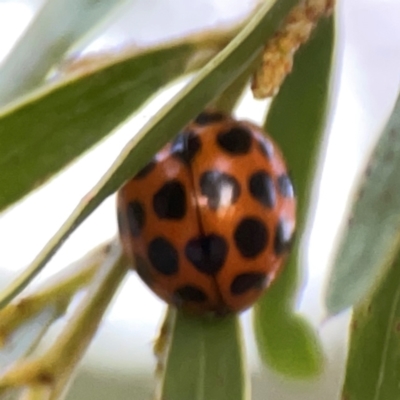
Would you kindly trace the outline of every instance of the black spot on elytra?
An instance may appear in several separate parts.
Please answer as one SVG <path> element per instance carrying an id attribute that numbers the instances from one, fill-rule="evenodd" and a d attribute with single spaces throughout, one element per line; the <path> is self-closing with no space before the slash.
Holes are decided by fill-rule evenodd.
<path id="1" fill-rule="evenodd" d="M 155 168 L 156 164 L 157 164 L 155 160 L 153 159 L 146 165 L 135 175 L 134 179 L 141 179 L 145 177 Z"/>
<path id="2" fill-rule="evenodd" d="M 195 286 L 191 285 L 187 285 L 180 287 L 174 292 L 173 299 L 174 303 L 179 306 L 183 303 L 188 301 L 191 302 L 195 302 L 199 303 L 203 302 L 207 300 L 207 297 L 205 293 L 200 289 Z"/>
<path id="3" fill-rule="evenodd" d="M 217 273 L 224 265 L 228 250 L 228 245 L 223 237 L 213 234 L 201 236 L 191 239 L 185 246 L 185 254 L 188 259 L 200 272 L 212 275 Z"/>
<path id="4" fill-rule="evenodd" d="M 242 155 L 247 154 L 250 150 L 252 142 L 252 136 L 250 131 L 246 128 L 238 126 L 234 126 L 228 130 L 220 132 L 217 136 L 217 141 L 219 146 L 225 151 L 233 155 Z"/>
<path id="5" fill-rule="evenodd" d="M 272 179 L 268 173 L 264 171 L 258 171 L 251 175 L 248 183 L 248 187 L 249 191 L 254 198 L 266 207 L 271 208 L 275 206 L 276 200 L 276 195 L 274 183 Z"/>
<path id="6" fill-rule="evenodd" d="M 128 203 L 127 210 L 127 217 L 129 229 L 130 233 L 135 237 L 139 236 L 143 227 L 145 223 L 146 216 L 145 215 L 145 209 L 139 201 L 133 201 Z"/>
<path id="7" fill-rule="evenodd" d="M 138 254 L 134 254 L 135 264 L 135 269 L 140 278 L 149 286 L 151 286 L 154 280 L 151 273 L 150 269 L 149 264 L 143 257 Z"/>
<path id="8" fill-rule="evenodd" d="M 242 256 L 247 258 L 251 258 L 255 257 L 259 254 L 264 250 L 265 250 L 268 244 L 268 233 L 267 229 L 262 221 L 256 218 L 249 217 L 243 219 L 238 225 L 235 230 L 234 235 L 234 239 L 237 247 Z"/>
<path id="9" fill-rule="evenodd" d="M 271 159 L 272 158 L 274 153 L 274 149 L 272 143 L 267 139 L 263 138 L 263 139 L 258 140 L 258 147 L 261 152 L 267 159 Z"/>
<path id="10" fill-rule="evenodd" d="M 194 121 L 197 124 L 202 126 L 217 122 L 219 122 L 225 119 L 226 115 L 222 113 L 218 112 L 216 112 L 204 111 L 197 116 Z"/>
<path id="11" fill-rule="evenodd" d="M 162 237 L 157 237 L 150 242 L 148 249 L 148 256 L 152 265 L 156 270 L 162 274 L 167 275 L 172 275 L 178 272 L 179 266 L 179 258 L 177 250 L 174 247 L 168 240 Z"/>
<path id="12" fill-rule="evenodd" d="M 182 161 L 186 164 L 189 164 L 200 150 L 201 146 L 201 142 L 199 137 L 192 131 L 184 131 L 179 134 L 173 142 L 171 148 L 171 153 Z"/>
<path id="13" fill-rule="evenodd" d="M 216 171 L 207 171 L 202 174 L 200 178 L 200 183 L 201 193 L 208 198 L 208 206 L 212 209 L 216 210 L 221 206 L 228 206 L 234 204 L 237 200 L 240 194 L 240 186 L 237 180 L 233 176 L 214 170 Z"/>
<path id="14" fill-rule="evenodd" d="M 274 246 L 274 250 L 277 255 L 281 255 L 287 252 L 291 249 L 292 241 L 293 239 L 292 224 L 287 221 L 283 219 L 280 219 L 277 225 L 275 233 Z"/>
<path id="15" fill-rule="evenodd" d="M 258 272 L 247 272 L 249 273 L 244 273 L 237 276 L 235 278 L 232 282 L 230 288 L 231 293 L 235 295 L 240 295 L 252 289 L 263 290 L 267 283 L 267 278 L 266 274 Z"/>
<path id="16" fill-rule="evenodd" d="M 293 198 L 294 196 L 294 191 L 293 186 L 291 180 L 287 174 L 283 174 L 278 177 L 277 181 L 278 185 L 278 189 L 281 195 L 286 198 Z"/>
<path id="17" fill-rule="evenodd" d="M 184 186 L 177 180 L 173 180 L 166 183 L 156 193 L 153 198 L 153 208 L 155 212 L 160 219 L 181 219 L 185 216 L 186 212 L 186 195 Z"/>

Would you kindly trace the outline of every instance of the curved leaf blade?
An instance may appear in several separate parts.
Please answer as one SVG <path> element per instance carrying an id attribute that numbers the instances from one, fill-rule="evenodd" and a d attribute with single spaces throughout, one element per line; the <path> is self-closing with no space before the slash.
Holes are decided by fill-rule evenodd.
<path id="1" fill-rule="evenodd" d="M 351 326 L 351 335 L 345 382 L 343 390 L 342 398 L 350 400 L 396 400 L 400 398 L 400 367 L 399 363 L 400 355 L 399 339 L 400 333 L 400 257 L 399 254 L 381 284 L 371 297 L 363 301 L 354 310 Z"/>
<path id="2" fill-rule="evenodd" d="M 126 3 L 126 0 L 102 0 L 94 2 L 90 0 L 51 0 L 46 2 L 35 17 L 34 21 L 30 24 L 5 61 L 0 67 L 0 102 L 1 106 L 33 89 L 41 83 L 49 71 L 62 57 L 69 48 L 112 10 L 122 3 Z"/>
<path id="3" fill-rule="evenodd" d="M 28 193 L 105 136 L 164 85 L 186 72 L 189 60 L 203 50 L 211 50 L 208 59 L 227 43 L 225 37 L 212 43 L 178 43 L 169 47 L 156 48 L 121 60 L 98 70 L 90 72 L 40 91 L 0 115 L 0 167 L 2 172 L 0 176 L 0 211 Z"/>
<path id="4" fill-rule="evenodd" d="M 331 104 L 331 79 L 334 59 L 335 37 L 334 17 L 330 17 L 320 21 L 312 37 L 298 52 L 295 57 L 293 72 L 287 77 L 278 94 L 273 100 L 264 127 L 279 144 L 290 168 L 298 200 L 297 223 L 297 237 L 296 242 L 283 272 L 255 307 L 255 329 L 259 349 L 264 361 L 273 368 L 286 375 L 302 378 L 315 375 L 321 372 L 323 361 L 323 352 L 316 334 L 305 319 L 295 314 L 293 310 L 297 293 L 297 289 L 301 234 L 305 225 L 312 184 L 315 174 L 316 162 L 325 129 L 327 114 Z"/>
<path id="5" fill-rule="evenodd" d="M 343 233 L 339 247 L 336 253 L 328 283 L 326 298 L 327 311 L 331 314 L 336 314 L 358 302 L 373 289 L 376 283 L 391 262 L 400 244 L 399 240 L 400 220 L 400 192 L 398 188 L 400 177 L 400 95 L 397 100 L 392 114 L 370 158 L 359 187 L 351 213 L 350 219 Z"/>
<path id="6" fill-rule="evenodd" d="M 177 311 L 172 333 L 172 337 L 163 379 L 160 398 L 164 400 L 185 400 L 189 399 L 202 400 L 244 400 L 248 398 L 248 382 L 242 357 L 242 342 L 240 324 L 237 316 L 214 319 L 208 319 L 188 316 Z"/>
<path id="7" fill-rule="evenodd" d="M 261 6 L 257 13 L 229 45 L 208 63 L 202 70 L 182 91 L 139 131 L 135 137 L 130 141 L 116 161 L 93 189 L 81 202 L 28 268 L 7 288 L 3 291 L 0 297 L 0 308 L 4 306 L 28 284 L 44 267 L 46 263 L 60 247 L 62 243 L 76 228 L 83 221 L 87 218 L 106 197 L 113 193 L 128 179 L 139 171 L 156 151 L 175 135 L 187 122 L 197 114 L 214 98 L 225 89 L 260 52 L 263 44 L 273 33 L 280 22 L 296 2 L 296 0 L 282 0 L 275 3 L 267 2 Z"/>

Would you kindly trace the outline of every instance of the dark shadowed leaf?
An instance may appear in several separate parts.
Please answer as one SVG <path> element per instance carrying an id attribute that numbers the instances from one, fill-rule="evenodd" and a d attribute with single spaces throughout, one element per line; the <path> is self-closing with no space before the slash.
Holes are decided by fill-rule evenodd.
<path id="1" fill-rule="evenodd" d="M 298 203 L 297 236 L 295 244 L 284 271 L 255 307 L 255 321 L 256 335 L 261 355 L 266 363 L 281 373 L 295 377 L 313 376 L 321 371 L 323 359 L 321 347 L 316 334 L 306 321 L 294 312 L 298 281 L 299 257 L 299 244 L 306 220 L 312 184 L 315 174 L 317 157 L 325 130 L 327 114 L 331 103 L 332 66 L 334 61 L 334 19 L 332 17 L 321 20 L 309 42 L 300 49 L 294 60 L 294 70 L 287 78 L 272 103 L 265 125 L 266 129 L 279 144 L 286 158 L 294 184 Z"/>
<path id="2" fill-rule="evenodd" d="M 367 299 L 363 300 L 361 304 L 355 308 L 351 325 L 351 336 L 346 375 L 342 398 L 344 400 L 396 400 L 400 398 L 400 349 L 399 345 L 400 335 L 400 257 L 397 258 L 373 295 Z"/>

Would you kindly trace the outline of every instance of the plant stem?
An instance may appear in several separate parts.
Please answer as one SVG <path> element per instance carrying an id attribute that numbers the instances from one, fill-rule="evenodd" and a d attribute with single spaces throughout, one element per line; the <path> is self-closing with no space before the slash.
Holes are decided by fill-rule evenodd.
<path id="1" fill-rule="evenodd" d="M 120 244 L 116 240 L 109 248 L 108 254 L 101 267 L 98 275 L 90 287 L 80 307 L 72 317 L 65 329 L 53 345 L 49 348 L 45 354 L 36 359 L 21 362 L 17 363 L 0 378 L 0 390 L 18 386 L 26 386 L 43 385 L 51 388 L 51 394 L 47 399 L 52 400 L 60 399 L 78 363 L 84 354 L 98 328 L 102 318 L 113 296 L 125 275 L 128 269 L 126 263 L 123 259 Z"/>
<path id="2" fill-rule="evenodd" d="M 256 57 L 256 60 L 252 63 L 236 78 L 234 82 L 225 89 L 210 105 L 211 108 L 231 114 L 232 112 L 239 102 L 245 90 L 248 85 L 250 80 L 250 76 L 257 67 L 261 61 L 261 57 Z"/>
<path id="3" fill-rule="evenodd" d="M 176 314 L 176 310 L 169 306 L 167 309 L 156 339 L 153 345 L 153 352 L 157 360 L 156 370 L 156 374 L 157 378 L 160 378 L 160 383 L 161 383 L 164 372 L 166 361 L 168 356 L 168 352 L 172 336 L 173 327 L 175 322 Z"/>
<path id="4" fill-rule="evenodd" d="M 48 386 L 42 385 L 35 385 L 25 389 L 21 394 L 21 396 L 17 399 L 20 400 L 50 400 L 51 390 Z"/>
<path id="5" fill-rule="evenodd" d="M 50 304 L 54 304 L 56 309 L 54 320 L 62 316 L 76 292 L 89 283 L 102 263 L 107 255 L 109 244 L 103 244 L 78 261 L 75 262 L 52 278 L 34 293 L 21 299 L 14 303 L 9 305 L 0 311 L 0 347 L 5 345 L 10 335 L 24 323 L 29 319 L 41 312 L 44 308 Z"/>

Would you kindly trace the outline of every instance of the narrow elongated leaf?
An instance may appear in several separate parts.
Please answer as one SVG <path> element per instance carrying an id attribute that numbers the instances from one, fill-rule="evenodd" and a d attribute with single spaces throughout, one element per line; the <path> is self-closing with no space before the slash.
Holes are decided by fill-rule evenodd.
<path id="1" fill-rule="evenodd" d="M 121 60 L 101 69 L 87 73 L 39 92 L 0 115 L 0 210 L 19 199 L 51 176 L 102 138 L 126 118 L 160 88 L 187 71 L 192 58 L 206 50 L 208 55 L 199 61 L 201 65 L 226 44 L 227 39 L 223 37 L 216 37 L 213 43 L 208 42 L 196 43 L 191 41 L 154 49 Z M 200 65 L 191 64 L 189 69 Z"/>
<path id="2" fill-rule="evenodd" d="M 330 17 L 321 21 L 307 44 L 300 49 L 294 60 L 294 70 L 287 78 L 271 105 L 265 125 L 266 129 L 279 144 L 286 158 L 294 184 L 298 203 L 297 239 L 284 271 L 255 307 L 255 326 L 260 352 L 265 362 L 280 372 L 295 377 L 303 377 L 315 375 L 321 370 L 323 360 L 321 347 L 314 331 L 305 320 L 293 311 L 297 290 L 299 259 L 299 240 L 306 221 L 312 181 L 315 175 L 316 161 L 325 128 L 327 112 L 330 106 L 331 78 L 335 40 L 334 39 L 334 18 Z"/>
<path id="3" fill-rule="evenodd" d="M 264 3 L 256 14 L 230 44 L 205 66 L 199 74 L 168 104 L 153 118 L 148 122 L 128 144 L 119 157 L 109 170 L 92 190 L 81 202 L 68 219 L 32 263 L 2 294 L 0 298 L 0 307 L 2 307 L 28 284 L 40 271 L 73 230 L 107 197 L 118 189 L 124 181 L 137 173 L 157 150 L 158 150 L 170 139 L 192 118 L 204 108 L 207 104 L 227 87 L 260 52 L 263 44 L 274 32 L 282 19 L 296 2 L 295 0 L 281 0 L 275 3 L 271 2 Z"/>
<path id="4" fill-rule="evenodd" d="M 373 296 L 363 301 L 354 311 L 351 327 L 351 337 L 345 382 L 343 392 L 342 399 L 347 400 L 396 400 L 400 398 L 400 349 L 399 345 L 400 329 L 400 254 L 391 267 Z"/>
<path id="5" fill-rule="evenodd" d="M 326 299 L 327 310 L 331 314 L 336 314 L 361 300 L 373 287 L 395 255 L 399 245 L 400 217 L 400 192 L 399 188 L 400 176 L 400 96 L 399 96 L 392 114 L 383 132 L 371 157 L 359 187 L 351 213 L 350 219 L 341 238 L 341 242 L 336 254 L 328 284 Z"/>
<path id="6" fill-rule="evenodd" d="M 239 321 L 237 316 L 209 320 L 200 318 L 187 316 L 177 311 L 172 334 L 172 338 L 162 386 L 160 398 L 164 400 L 243 400 L 248 399 L 247 378 L 242 357 L 242 340 Z"/>
<path id="7" fill-rule="evenodd" d="M 102 0 L 94 2 L 90 0 L 47 0 L 24 33 L 0 68 L 0 105 L 3 105 L 17 97 L 33 89 L 40 84 L 50 70 L 62 57 L 69 48 L 112 10 L 121 3 L 126 3 L 128 0 Z"/>
<path id="8" fill-rule="evenodd" d="M 221 94 L 210 104 L 210 108 L 211 108 L 231 114 L 236 106 L 240 101 L 241 97 L 248 85 L 251 74 L 258 65 L 260 60 L 257 57 L 256 61 L 249 65 Z"/>

